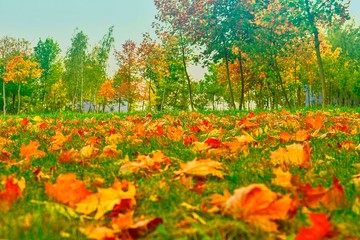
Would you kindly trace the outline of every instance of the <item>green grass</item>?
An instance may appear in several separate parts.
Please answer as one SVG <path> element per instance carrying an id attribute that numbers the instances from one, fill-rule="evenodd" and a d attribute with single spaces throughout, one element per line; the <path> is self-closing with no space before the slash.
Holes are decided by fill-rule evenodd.
<path id="1" fill-rule="evenodd" d="M 136 205 L 133 209 L 135 219 L 143 216 L 147 219 L 157 217 L 162 218 L 164 223 L 155 230 L 145 235 L 145 239 L 261 239 L 276 238 L 276 234 L 269 234 L 248 224 L 244 220 L 218 214 L 210 214 L 201 210 L 201 206 L 209 204 L 212 194 L 222 194 L 225 188 L 232 194 L 234 190 L 255 183 L 264 183 L 274 191 L 286 193 L 285 189 L 271 185 L 273 167 L 269 163 L 271 152 L 294 142 L 283 143 L 270 137 L 278 136 L 280 131 L 287 131 L 293 134 L 299 129 L 307 129 L 302 120 L 308 113 L 307 109 L 296 112 L 292 111 L 291 115 L 280 115 L 280 111 L 276 113 L 268 113 L 268 118 L 256 118 L 260 112 L 255 112 L 255 118 L 247 112 L 232 111 L 199 113 L 195 115 L 183 112 L 160 114 L 154 114 L 152 120 L 146 123 L 146 113 L 139 113 L 135 115 L 120 114 L 82 114 L 64 113 L 39 116 L 44 120 L 37 122 L 33 120 L 35 116 L 8 116 L 0 119 L 1 136 L 12 140 L 12 143 L 0 143 L 0 150 L 5 149 L 12 154 L 11 160 L 21 162 L 20 150 L 21 144 L 27 144 L 32 140 L 39 140 L 41 150 L 46 151 L 46 157 L 31 160 L 29 165 L 10 165 L 0 160 L 0 176 L 9 176 L 13 174 L 18 178 L 25 177 L 26 187 L 21 197 L 8 212 L 0 214 L 0 239 L 87 239 L 78 229 L 90 224 L 107 225 L 110 220 L 107 216 L 99 221 L 73 218 L 67 214 L 65 205 L 58 204 L 45 194 L 45 182 L 53 183 L 60 174 L 72 172 L 76 174 L 77 178 L 84 181 L 89 189 L 97 191 L 92 184 L 96 178 L 103 178 L 105 182 L 103 187 L 109 187 L 115 179 L 133 181 L 136 186 Z M 314 137 L 310 139 L 312 168 L 304 169 L 294 166 L 290 167 L 291 173 L 298 174 L 301 182 L 328 187 L 332 186 L 332 175 L 336 176 L 344 187 L 349 206 L 333 211 L 326 208 L 311 209 L 315 212 L 323 212 L 331 216 L 331 220 L 338 228 L 341 238 L 345 236 L 360 236 L 359 216 L 351 210 L 352 204 L 359 194 L 352 181 L 352 176 L 359 173 L 360 169 L 351 165 L 360 162 L 359 151 L 354 149 L 346 150 L 339 147 L 345 141 L 352 141 L 356 146 L 360 144 L 360 135 L 359 108 L 352 112 L 348 109 L 328 109 L 324 127 L 319 134 L 326 134 L 337 122 L 346 121 L 351 129 L 357 129 L 356 133 L 347 133 L 337 130 L 334 134 L 322 139 Z M 49 152 L 51 138 L 55 133 L 57 128 L 65 135 L 73 133 L 72 140 L 64 144 L 64 150 L 72 149 L 80 150 L 89 138 L 95 136 L 99 137 L 99 150 L 107 145 L 105 139 L 112 132 L 121 133 L 125 138 L 116 147 L 122 151 L 122 156 L 114 159 L 97 157 L 86 160 L 86 164 L 72 163 L 62 164 L 58 162 L 59 151 Z M 167 126 L 181 126 L 185 135 L 196 135 L 200 141 L 205 141 L 209 136 L 215 137 L 224 142 L 242 134 L 243 129 L 254 137 L 258 142 L 249 144 L 249 154 L 241 152 L 231 155 L 209 155 L 191 150 L 191 146 L 185 146 L 182 141 L 174 141 L 166 137 Z M 173 172 L 180 169 L 180 162 L 190 161 L 195 158 L 210 158 L 221 162 L 227 167 L 224 180 L 211 176 L 201 179 L 194 177 L 193 182 L 205 181 L 204 191 L 199 194 L 182 185 Z M 132 162 L 138 154 L 149 154 L 156 150 L 160 150 L 171 159 L 171 166 L 160 172 L 149 173 L 145 170 L 141 170 L 137 173 L 119 173 L 126 154 Z M 304 212 L 304 208 L 300 208 L 295 216 L 288 221 L 279 221 L 279 231 L 289 237 L 295 236 L 301 226 L 309 224 Z M 165 134 L 157 136 L 145 135 L 135 136 L 133 130 L 135 125 L 142 124 L 147 131 L 158 120 L 162 121 Z M 213 126 L 212 130 L 195 133 L 190 132 L 190 126 L 200 124 L 204 118 Z M 257 126 L 240 129 L 239 121 L 246 118 Z M 299 127 L 282 124 L 290 118 L 297 119 Z M 180 228 L 176 225 L 183 220 L 191 221 L 189 226 Z M 45 174 L 39 180 L 33 172 L 38 168 Z M 200 216 L 207 224 L 191 219 L 194 213 Z M 198 208 L 198 210 L 188 210 L 181 203 L 187 203 Z M 26 117 L 31 123 L 25 128 L 20 121 Z M 48 120 L 46 129 L 39 129 L 38 124 Z M 269 131 L 256 134 L 258 127 Z"/>

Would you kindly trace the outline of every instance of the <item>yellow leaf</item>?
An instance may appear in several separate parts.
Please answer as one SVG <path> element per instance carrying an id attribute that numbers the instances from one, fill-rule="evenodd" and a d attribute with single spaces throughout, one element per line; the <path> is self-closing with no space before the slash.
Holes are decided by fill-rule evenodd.
<path id="1" fill-rule="evenodd" d="M 112 186 L 108 188 L 98 188 L 98 192 L 89 196 L 82 201 L 76 204 L 76 211 L 80 213 L 88 215 L 96 211 L 95 217 L 93 218 L 97 220 L 113 209 L 116 204 L 120 204 L 122 200 L 130 200 L 131 206 L 136 204 L 135 198 L 136 190 L 134 184 L 126 182 L 120 183 L 116 178 Z M 125 187 L 127 187 L 127 191 L 122 190 Z"/>
<path id="2" fill-rule="evenodd" d="M 205 177 L 208 175 L 212 175 L 220 178 L 223 179 L 224 174 L 221 170 L 225 169 L 224 168 L 222 163 L 208 159 L 201 159 L 199 160 L 195 159 L 192 161 L 184 163 L 180 163 L 180 170 L 175 172 L 176 175 L 184 174 L 201 177 Z"/>

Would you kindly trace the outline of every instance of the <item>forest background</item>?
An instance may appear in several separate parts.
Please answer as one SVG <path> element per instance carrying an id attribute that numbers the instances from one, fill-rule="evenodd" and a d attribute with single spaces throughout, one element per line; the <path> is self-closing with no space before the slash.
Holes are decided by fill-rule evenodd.
<path id="1" fill-rule="evenodd" d="M 0 83 L 2 87 L 0 105 L 3 114 L 51 112 L 58 111 L 88 111 L 149 110 L 253 109 L 297 108 L 314 105 L 359 106 L 360 98 L 360 30 L 358 22 L 359 1 L 332 0 L 325 2 L 318 0 L 240 1 L 230 0 L 167 1 L 163 0 L 122 2 L 114 1 L 102 1 L 50 2 L 38 0 L 34 1 L 0 1 L 1 9 L 8 9 L 0 16 Z"/>

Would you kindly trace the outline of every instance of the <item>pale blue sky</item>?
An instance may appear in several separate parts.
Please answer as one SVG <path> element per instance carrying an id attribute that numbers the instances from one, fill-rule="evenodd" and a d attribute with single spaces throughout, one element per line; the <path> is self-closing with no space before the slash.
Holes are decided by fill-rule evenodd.
<path id="1" fill-rule="evenodd" d="M 153 22 L 156 11 L 153 0 L 0 0 L 0 37 L 7 35 L 19 38 L 24 38 L 30 41 L 34 47 L 40 38 L 52 37 L 59 43 L 64 53 L 70 46 L 72 37 L 77 26 L 89 36 L 89 43 L 92 45 L 99 41 L 111 25 L 115 26 L 114 33 L 116 49 L 121 49 L 121 46 L 128 38 L 140 43 L 142 38 L 142 34 L 148 31 L 152 33 L 151 23 Z M 350 13 L 360 21 L 360 0 L 352 0 L 350 7 Z M 111 67 L 110 72 L 114 72 L 114 58 L 110 63 Z"/>

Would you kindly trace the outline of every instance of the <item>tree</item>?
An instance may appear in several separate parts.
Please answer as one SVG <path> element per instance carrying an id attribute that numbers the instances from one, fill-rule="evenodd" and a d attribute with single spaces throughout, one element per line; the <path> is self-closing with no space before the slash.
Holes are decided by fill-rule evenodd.
<path id="1" fill-rule="evenodd" d="M 40 68 L 40 64 L 29 59 L 24 59 L 24 57 L 21 53 L 20 55 L 16 56 L 6 64 L 5 68 L 5 72 L 3 76 L 3 78 L 5 82 L 12 81 L 17 83 L 18 85 L 18 106 L 17 113 L 21 112 L 20 111 L 21 97 L 20 92 L 22 83 L 23 84 L 27 84 L 29 80 L 33 78 L 37 78 L 41 76 L 42 71 Z"/>
<path id="2" fill-rule="evenodd" d="M 110 80 L 106 80 L 101 86 L 98 92 L 98 96 L 103 98 L 103 113 L 105 110 L 105 108 L 108 102 L 109 101 L 113 99 L 115 95 L 115 91 L 113 87 L 113 82 Z"/>
<path id="3" fill-rule="evenodd" d="M 328 98 L 326 92 L 326 83 L 324 69 L 320 48 L 319 29 L 328 27 L 332 25 L 337 22 L 343 22 L 349 18 L 348 8 L 350 1 L 348 0 L 331 0 L 327 1 L 319 0 L 293 0 L 289 1 L 282 0 L 282 4 L 285 6 L 286 5 L 292 10 L 291 12 L 293 16 L 291 16 L 295 24 L 303 29 L 304 32 L 310 32 L 313 36 L 313 40 L 316 56 L 319 74 L 320 82 L 321 80 L 322 105 L 324 108 L 327 104 Z"/>
<path id="4" fill-rule="evenodd" d="M 169 34 L 177 38 L 178 40 L 176 47 L 177 47 L 177 54 L 181 57 L 182 66 L 186 80 L 188 91 L 191 110 L 194 110 L 192 87 L 191 86 L 192 82 L 188 70 L 188 65 L 191 59 L 194 59 L 192 46 L 194 39 L 190 33 L 195 30 L 196 24 L 193 24 L 198 20 L 194 18 L 202 14 L 193 14 L 199 11 L 203 8 L 206 1 L 202 0 L 195 1 L 191 0 L 177 1 L 179 0 L 154 0 L 155 5 L 158 11 L 156 18 L 159 21 L 165 24 L 165 26 L 157 25 L 157 29 L 158 35 Z"/>
<path id="5" fill-rule="evenodd" d="M 36 92 L 40 94 L 41 101 L 45 103 L 45 108 L 48 101 L 47 96 L 49 95 L 52 85 L 60 81 L 63 69 L 62 68 L 62 64 L 60 59 L 60 55 L 61 51 L 58 43 L 51 38 L 46 38 L 45 41 L 40 40 L 34 48 L 34 57 L 36 61 L 40 64 L 41 69 L 43 69 L 42 75 L 41 75 L 39 84 Z"/>
<path id="6" fill-rule="evenodd" d="M 69 90 L 68 94 L 69 94 L 72 101 L 72 106 L 74 110 L 77 102 L 80 102 L 80 111 L 83 111 L 84 84 L 84 75 L 85 63 L 88 57 L 87 53 L 88 37 L 81 30 L 74 35 L 72 39 L 72 43 L 71 47 L 67 51 L 64 63 L 65 65 L 64 79 L 68 90 Z"/>
<path id="7" fill-rule="evenodd" d="M 5 67 L 10 60 L 15 56 L 20 54 L 24 54 L 25 55 L 29 54 L 30 48 L 30 44 L 27 40 L 23 39 L 16 39 L 12 37 L 7 36 L 0 38 L 0 77 L 2 80 L 3 84 L 3 114 L 6 115 L 6 84 L 4 80 L 3 81 L 2 76 L 5 71 Z"/>
<path id="8" fill-rule="evenodd" d="M 117 60 L 119 67 L 115 77 L 116 81 L 116 86 L 118 94 L 118 99 L 120 103 L 122 96 L 128 103 L 128 111 L 131 112 L 136 99 L 137 89 L 136 87 L 139 80 L 137 75 L 138 69 L 137 48 L 135 42 L 131 40 L 127 40 L 122 46 L 122 51 L 115 51 L 115 56 Z M 120 95 L 121 91 L 125 95 Z"/>
<path id="9" fill-rule="evenodd" d="M 152 39 L 148 33 L 143 35 L 143 39 L 138 49 L 138 53 L 140 66 L 140 73 L 142 77 L 146 81 L 147 85 L 148 107 L 150 111 L 154 102 L 158 111 L 161 109 L 162 96 L 161 94 L 162 90 L 161 87 L 164 80 L 165 75 L 167 74 L 168 64 L 166 60 L 166 56 L 164 47 L 159 43 Z"/>
<path id="10" fill-rule="evenodd" d="M 102 84 L 108 79 L 107 73 L 108 61 L 110 53 L 113 47 L 114 41 L 113 32 L 114 28 L 112 25 L 108 30 L 108 31 L 103 37 L 101 41 L 95 46 L 86 61 L 84 73 L 84 77 L 87 83 L 84 90 L 84 94 L 87 99 L 93 101 L 95 107 L 96 109 L 97 96 L 97 92 Z"/>

